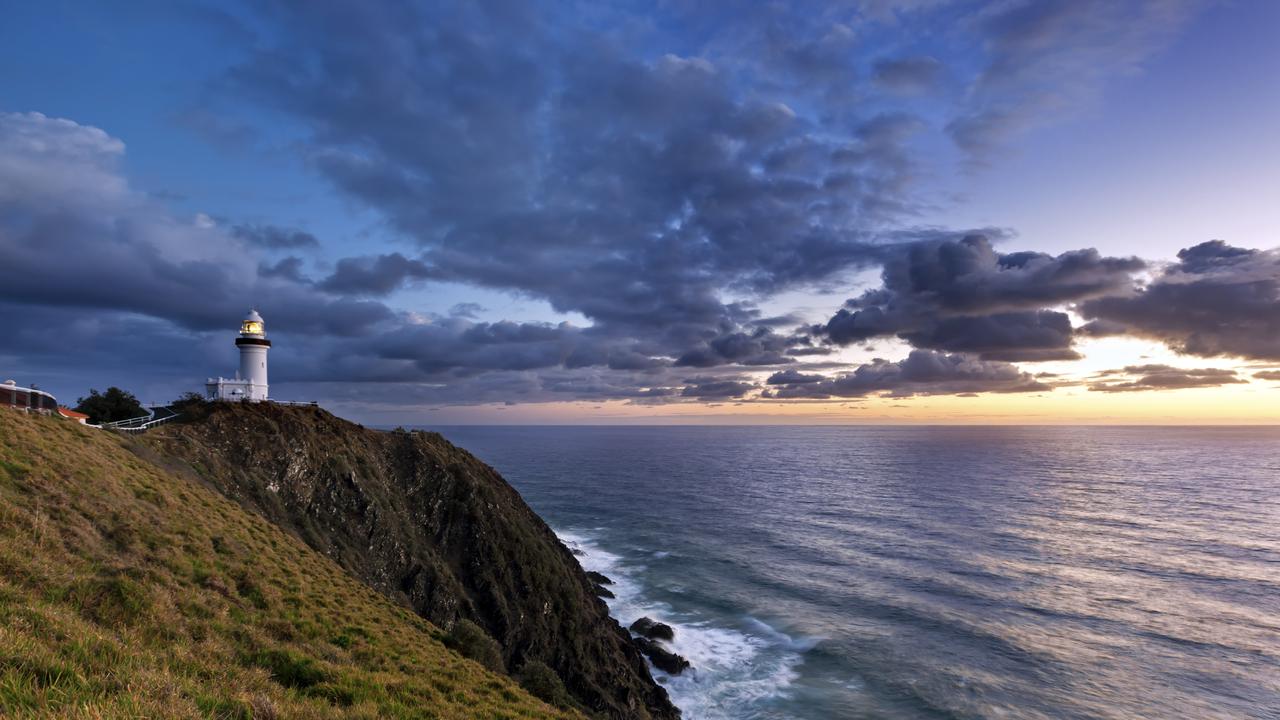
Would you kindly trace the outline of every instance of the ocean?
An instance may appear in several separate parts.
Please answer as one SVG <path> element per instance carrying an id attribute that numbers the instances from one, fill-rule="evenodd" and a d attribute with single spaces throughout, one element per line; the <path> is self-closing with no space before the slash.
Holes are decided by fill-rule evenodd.
<path id="1" fill-rule="evenodd" d="M 688 720 L 812 720 L 867 718 L 1280 718 L 1280 428 L 1049 427 L 434 427 L 499 470 L 590 568 L 614 579 L 611 613 L 625 625 L 645 615 L 675 627 L 674 648 L 695 668 L 678 678 L 656 673 Z"/>

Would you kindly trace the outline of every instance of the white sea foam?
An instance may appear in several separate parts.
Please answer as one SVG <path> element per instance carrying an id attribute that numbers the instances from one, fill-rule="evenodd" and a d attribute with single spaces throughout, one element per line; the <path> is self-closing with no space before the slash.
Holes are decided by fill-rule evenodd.
<path id="1" fill-rule="evenodd" d="M 615 583 L 608 588 L 617 596 L 606 600 L 612 616 L 626 627 L 643 616 L 671 625 L 675 631 L 675 640 L 667 644 L 671 650 L 687 658 L 693 667 L 679 676 L 670 676 L 650 666 L 655 678 L 666 687 L 687 720 L 739 720 L 756 716 L 768 700 L 785 697 L 797 677 L 802 653 L 813 646 L 813 640 L 795 639 L 757 619 L 749 617 L 717 621 L 647 597 L 637 576 L 645 567 L 604 549 L 590 536 L 582 532 L 558 530 L 557 534 L 566 545 L 577 552 L 580 564 L 586 569 L 602 573 Z"/>

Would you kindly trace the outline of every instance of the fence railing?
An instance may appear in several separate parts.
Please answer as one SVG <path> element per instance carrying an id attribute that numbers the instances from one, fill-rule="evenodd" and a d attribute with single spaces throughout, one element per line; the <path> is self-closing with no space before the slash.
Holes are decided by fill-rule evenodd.
<path id="1" fill-rule="evenodd" d="M 146 415 L 136 417 L 107 423 L 102 423 L 99 427 L 106 429 L 118 429 L 130 427 L 137 427 L 153 419 L 154 415 L 154 411 L 148 410 Z"/>
<path id="2" fill-rule="evenodd" d="M 148 415 L 102 424 L 97 427 L 125 432 L 144 432 L 151 428 L 168 422 L 180 416 L 179 413 L 166 406 L 151 406 L 155 409 L 148 409 Z"/>
<path id="3" fill-rule="evenodd" d="M 175 412 L 174 414 L 160 418 L 155 419 L 141 425 L 126 427 L 119 427 L 109 428 L 121 432 L 140 433 L 162 424 L 172 421 L 181 415 Z"/>

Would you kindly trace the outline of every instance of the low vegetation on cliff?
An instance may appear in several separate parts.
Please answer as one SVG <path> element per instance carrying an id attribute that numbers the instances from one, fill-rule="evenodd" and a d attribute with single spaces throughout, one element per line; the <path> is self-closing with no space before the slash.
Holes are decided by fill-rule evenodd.
<path id="1" fill-rule="evenodd" d="M 285 531 L 177 470 L 139 441 L 48 417 L 0 411 L 0 717 L 428 718 L 572 718 L 579 714 L 551 707 L 528 694 L 510 678 L 465 658 L 444 645 L 449 637 L 431 623 L 356 580 L 335 563 Z M 555 679 L 536 667 L 542 692 L 556 694 Z"/>

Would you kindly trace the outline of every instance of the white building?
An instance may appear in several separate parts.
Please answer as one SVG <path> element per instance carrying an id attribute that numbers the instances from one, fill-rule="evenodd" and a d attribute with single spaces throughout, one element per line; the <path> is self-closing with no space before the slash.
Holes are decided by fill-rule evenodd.
<path id="1" fill-rule="evenodd" d="M 255 310 L 251 310 L 244 320 L 236 344 L 240 353 L 240 368 L 234 379 L 220 378 L 208 378 L 206 385 L 206 397 L 211 400 L 242 401 L 256 402 L 268 400 L 268 384 L 267 355 L 272 343 L 266 338 L 263 319 Z"/>

